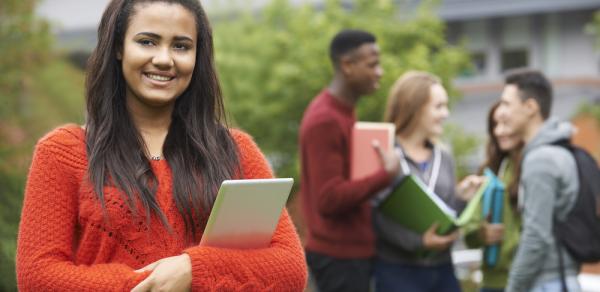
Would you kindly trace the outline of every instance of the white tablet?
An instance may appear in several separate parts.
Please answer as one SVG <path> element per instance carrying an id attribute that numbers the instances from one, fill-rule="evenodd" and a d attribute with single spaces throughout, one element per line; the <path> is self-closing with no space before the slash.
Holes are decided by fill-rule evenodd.
<path id="1" fill-rule="evenodd" d="M 200 246 L 207 246 L 238 249 L 267 248 L 270 243 L 293 184 L 293 178 L 280 178 L 276 179 L 260 179 L 226 180 L 222 183 L 200 242 Z"/>

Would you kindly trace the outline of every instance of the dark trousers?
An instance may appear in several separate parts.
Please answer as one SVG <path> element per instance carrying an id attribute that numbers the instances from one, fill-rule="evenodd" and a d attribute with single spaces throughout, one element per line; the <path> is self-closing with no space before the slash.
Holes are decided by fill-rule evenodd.
<path id="1" fill-rule="evenodd" d="M 461 291 L 460 285 L 454 273 L 454 269 L 452 263 L 444 264 L 439 266 L 429 267 L 402 264 L 376 260 L 374 266 L 374 275 L 376 291 L 387 292 L 400 292 L 404 291 L 419 292 L 457 292 Z"/>
<path id="2" fill-rule="evenodd" d="M 480 292 L 504 292 L 504 289 L 488 288 L 482 288 L 481 287 Z"/>
<path id="3" fill-rule="evenodd" d="M 369 292 L 372 269 L 372 259 L 340 259 L 309 251 L 306 251 L 307 262 L 312 275 L 319 292 Z"/>

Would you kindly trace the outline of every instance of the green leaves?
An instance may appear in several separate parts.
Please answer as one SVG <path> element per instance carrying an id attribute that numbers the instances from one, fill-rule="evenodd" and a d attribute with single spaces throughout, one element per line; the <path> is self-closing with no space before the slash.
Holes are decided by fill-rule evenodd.
<path id="1" fill-rule="evenodd" d="M 48 57 L 48 53 L 51 41 L 48 24 L 38 19 L 34 15 L 33 7 L 37 1 L 29 0 L 6 0 L 0 3 L 0 57 L 0 70 L 2 70 L 0 77 L 0 112 L 0 118 L 8 118 L 8 116 L 16 111 L 24 111 L 23 107 L 13 98 L 11 98 L 13 93 L 22 91 L 30 80 L 27 75 L 32 71 L 36 64 L 44 62 Z"/>
<path id="2" fill-rule="evenodd" d="M 82 122 L 84 110 L 83 87 L 83 73 L 71 67 L 52 51 L 52 37 L 47 23 L 34 15 L 34 7 L 37 1 L 31 0 L 2 0 L 0 4 L 0 71 L 0 143 L 0 291 L 16 291 L 15 266 L 16 239 L 27 172 L 35 143 L 42 135 L 58 125 L 67 122 Z"/>
<path id="3" fill-rule="evenodd" d="M 484 141 L 484 140 L 477 136 L 466 132 L 456 124 L 447 124 L 444 128 L 445 141 L 451 145 L 451 152 L 456 162 L 456 174 L 457 178 L 461 179 L 472 173 L 471 173 L 472 165 L 479 165 L 481 161 L 469 161 L 469 159 L 473 159 L 473 154 Z"/>
<path id="4" fill-rule="evenodd" d="M 588 23 L 584 28 L 586 33 L 593 35 L 596 37 L 596 48 L 600 49 L 600 10 L 594 14 L 594 16 L 592 22 Z"/>
<path id="5" fill-rule="evenodd" d="M 235 125 L 251 133 L 273 163 L 278 176 L 298 177 L 297 131 L 305 108 L 315 95 L 330 83 L 333 71 L 328 56 L 329 42 L 337 32 L 345 28 L 360 28 L 376 34 L 382 53 L 382 65 L 385 71 L 380 90 L 371 97 L 362 99 L 357 108 L 359 120 L 381 121 L 389 88 L 402 73 L 410 69 L 430 71 L 440 76 L 452 96 L 457 96 L 450 81 L 469 65 L 468 55 L 462 48 L 449 45 L 444 36 L 445 25 L 430 12 L 435 2 L 428 1 L 408 19 L 400 19 L 398 8 L 392 0 L 356 0 L 349 6 L 346 1 L 328 0 L 319 6 L 304 5 L 292 6 L 287 0 L 273 0 L 260 12 L 239 13 L 233 17 L 217 17 L 213 21 L 217 63 L 228 111 L 232 114 Z"/>

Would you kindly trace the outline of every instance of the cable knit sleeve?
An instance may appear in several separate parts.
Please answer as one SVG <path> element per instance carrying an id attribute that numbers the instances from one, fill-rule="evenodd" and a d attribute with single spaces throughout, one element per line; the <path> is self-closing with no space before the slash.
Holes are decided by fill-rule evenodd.
<path id="1" fill-rule="evenodd" d="M 197 291 L 303 291 L 307 280 L 307 269 L 303 252 L 297 233 L 285 209 L 280 219 L 274 235 L 269 247 L 264 249 L 242 250 L 229 249 L 195 246 L 186 250 L 192 260 L 192 290 Z M 266 159 L 250 136 L 242 132 L 233 130 L 232 134 L 238 146 L 243 173 L 245 178 L 273 178 L 273 173 Z"/>
<path id="2" fill-rule="evenodd" d="M 26 185 L 17 245 L 16 270 L 19 291 L 128 291 L 149 274 L 135 274 L 133 269 L 123 264 L 113 264 L 77 265 L 74 261 L 74 244 L 77 240 L 77 231 L 78 194 L 79 180 L 74 174 L 81 163 L 72 153 L 73 139 L 68 131 L 61 127 L 38 142 L 35 150 Z"/>

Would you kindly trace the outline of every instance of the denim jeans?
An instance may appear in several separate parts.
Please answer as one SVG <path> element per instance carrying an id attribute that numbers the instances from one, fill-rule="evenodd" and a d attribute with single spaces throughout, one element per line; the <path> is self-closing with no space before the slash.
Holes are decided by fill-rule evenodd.
<path id="1" fill-rule="evenodd" d="M 492 288 L 482 288 L 481 287 L 480 292 L 504 292 L 504 289 Z"/>
<path id="2" fill-rule="evenodd" d="M 380 260 L 375 260 L 375 286 L 377 292 L 457 292 L 461 291 L 459 283 L 454 273 L 454 268 L 452 263 L 443 264 L 439 266 L 419 266 L 388 262 Z"/>

